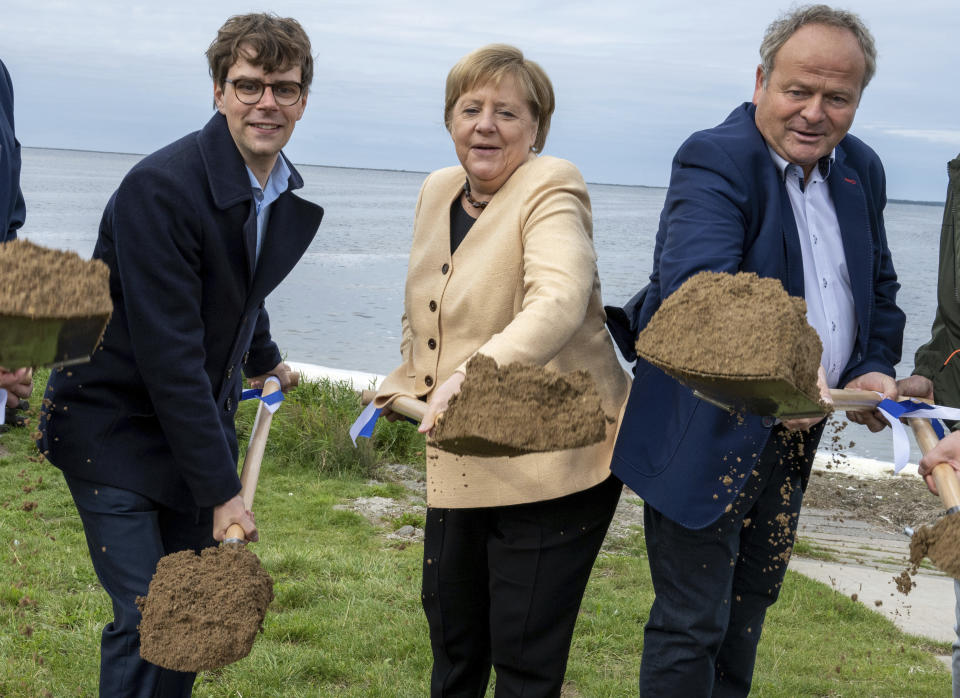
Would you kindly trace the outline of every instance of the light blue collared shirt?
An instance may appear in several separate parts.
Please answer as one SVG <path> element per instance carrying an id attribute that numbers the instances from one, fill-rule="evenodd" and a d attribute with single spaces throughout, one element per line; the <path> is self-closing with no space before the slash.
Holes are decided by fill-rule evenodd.
<path id="1" fill-rule="evenodd" d="M 804 274 L 804 294 L 807 307 L 807 320 L 817 332 L 823 345 L 821 364 L 825 370 L 829 387 L 837 387 L 843 370 L 851 357 L 857 333 L 857 324 L 852 289 L 838 220 L 827 182 L 835 156 L 835 150 L 821 160 L 813 170 L 809 179 L 805 181 L 802 168 L 786 161 L 768 146 L 768 150 L 786 186 L 798 231 Z"/>
<path id="2" fill-rule="evenodd" d="M 271 206 L 274 201 L 289 188 L 289 179 L 291 172 L 283 156 L 278 154 L 276 162 L 268 178 L 266 187 L 261 189 L 258 179 L 247 166 L 248 174 L 253 192 L 254 202 L 256 208 L 257 224 L 256 258 L 258 262 L 266 231 L 268 226 Z"/>

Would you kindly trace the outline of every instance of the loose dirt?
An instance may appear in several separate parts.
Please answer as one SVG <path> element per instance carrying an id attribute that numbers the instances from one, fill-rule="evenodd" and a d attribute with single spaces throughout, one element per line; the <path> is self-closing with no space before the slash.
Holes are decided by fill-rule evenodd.
<path id="1" fill-rule="evenodd" d="M 820 401 L 816 382 L 822 347 L 818 334 L 806 321 L 805 300 L 788 295 L 779 281 L 746 272 L 731 274 L 704 271 L 691 277 L 664 301 L 637 339 L 637 353 L 682 381 L 684 374 L 733 378 L 778 378 L 786 380 L 814 400 Z"/>
<path id="2" fill-rule="evenodd" d="M 853 476 L 816 470 L 812 474 L 803 498 L 804 507 L 844 512 L 840 516 L 865 522 L 886 531 L 901 533 L 904 526 L 917 527 L 923 524 L 934 522 L 944 511 L 942 502 L 928 491 L 922 479 L 915 474 L 880 478 L 858 478 Z"/>
<path id="3" fill-rule="evenodd" d="M 109 315 L 112 309 L 109 287 L 109 269 L 101 260 L 84 260 L 76 253 L 42 247 L 22 238 L 0 245 L 0 268 L 17 272 L 0 274 L 0 315 L 21 316 L 33 318 L 67 318 Z"/>
<path id="4" fill-rule="evenodd" d="M 188 550 L 165 556 L 160 560 L 146 597 L 138 597 L 136 601 L 142 615 L 140 627 L 142 657 L 150 662 L 172 670 L 195 672 L 223 667 L 248 655 L 273 597 L 273 580 L 262 567 L 257 556 L 242 545 L 228 544 L 205 549 L 199 556 Z"/>
<path id="5" fill-rule="evenodd" d="M 910 562 L 914 569 L 918 567 L 924 557 L 928 557 L 936 566 L 951 577 L 960 578 L 960 512 L 944 516 L 932 526 L 924 526 L 916 530 L 911 540 L 910 551 Z"/>
<path id="6" fill-rule="evenodd" d="M 579 448 L 600 442 L 605 438 L 607 425 L 612 422 L 604 413 L 595 383 L 587 371 L 560 373 L 540 367 L 514 363 L 498 367 L 492 358 L 477 354 L 467 364 L 466 377 L 458 394 L 451 399 L 448 408 L 434 430 L 437 448 L 456 454 L 493 457 Z"/>

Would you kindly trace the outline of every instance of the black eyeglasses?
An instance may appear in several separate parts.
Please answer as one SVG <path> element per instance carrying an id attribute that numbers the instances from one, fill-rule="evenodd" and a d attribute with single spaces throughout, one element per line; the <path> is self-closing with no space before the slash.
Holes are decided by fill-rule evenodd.
<path id="1" fill-rule="evenodd" d="M 296 104 L 301 98 L 303 88 L 301 84 L 293 81 L 287 81 L 272 83 L 265 83 L 259 80 L 246 78 L 241 78 L 236 80 L 224 79 L 225 83 L 232 84 L 237 98 L 241 103 L 249 105 L 257 104 L 263 96 L 266 87 L 270 87 L 275 101 L 280 106 L 290 106 Z"/>

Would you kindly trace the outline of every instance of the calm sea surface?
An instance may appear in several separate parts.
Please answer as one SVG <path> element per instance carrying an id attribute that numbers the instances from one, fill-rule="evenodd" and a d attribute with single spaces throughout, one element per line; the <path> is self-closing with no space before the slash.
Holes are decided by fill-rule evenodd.
<path id="1" fill-rule="evenodd" d="M 387 374 L 399 361 L 400 319 L 414 205 L 425 173 L 297 166 L 307 184 L 298 194 L 325 207 L 325 216 L 315 240 L 300 263 L 268 300 L 273 336 L 289 359 L 340 368 Z M 27 221 L 21 235 L 43 245 L 74 250 L 88 258 L 92 252 L 103 207 L 125 173 L 142 157 L 134 155 L 24 148 L 22 186 L 27 205 Z M 594 236 L 605 303 L 622 304 L 646 283 L 651 263 L 654 239 L 666 189 L 604 185 L 589 185 L 594 215 Z M 908 317 L 900 375 L 910 374 L 915 349 L 927 338 L 935 309 L 938 245 L 942 208 L 912 203 L 890 203 L 885 214 L 888 237 L 902 287 L 898 300 Z M 889 432 L 871 436 L 864 428 L 844 432 L 858 443 L 853 450 L 859 455 L 890 460 Z"/>

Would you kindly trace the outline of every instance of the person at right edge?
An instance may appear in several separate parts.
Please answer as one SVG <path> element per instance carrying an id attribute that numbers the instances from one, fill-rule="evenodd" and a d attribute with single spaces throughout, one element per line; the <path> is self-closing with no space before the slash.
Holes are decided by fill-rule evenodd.
<path id="1" fill-rule="evenodd" d="M 894 301 L 899 288 L 884 230 L 885 174 L 876 153 L 848 133 L 865 87 L 875 72 L 876 49 L 871 35 L 858 16 L 822 5 L 801 7 L 770 24 L 762 42 L 752 102 L 737 107 L 721 125 L 693 134 L 677 151 L 656 240 L 650 284 L 622 309 L 611 309 L 611 329 L 624 353 L 636 357 L 631 345 L 664 299 L 697 271 L 748 272 L 780 280 L 789 294 L 806 299 L 808 319 L 823 341 L 820 390 L 837 386 L 873 390 L 895 399 L 894 367 L 900 356 L 905 317 Z M 655 598 L 644 631 L 639 687 L 642 696 L 745 696 L 750 692 L 757 647 L 767 610 L 777 599 L 793 543 L 802 496 L 823 427 L 822 418 L 778 423 L 773 418 L 732 414 L 694 396 L 692 391 L 643 360 L 637 360 L 633 385 L 612 460 L 612 471 L 644 500 L 644 531 Z M 886 424 L 876 411 L 847 414 L 877 432 Z"/>
<path id="2" fill-rule="evenodd" d="M 948 164 L 949 180 L 941 233 L 937 295 L 938 303 L 929 341 L 916 351 L 914 374 L 898 382 L 899 395 L 906 397 L 925 397 L 945 406 L 960 407 L 960 357 L 953 355 L 960 347 L 960 290 L 960 259 L 957 247 L 957 232 L 960 225 L 960 155 Z M 949 422 L 951 432 L 922 458 L 919 469 L 933 494 L 938 494 L 931 472 L 938 463 L 947 463 L 960 475 L 960 422 Z M 953 644 L 952 674 L 953 680 L 953 698 L 960 698 L 960 581 L 955 580 L 957 638 Z"/>

